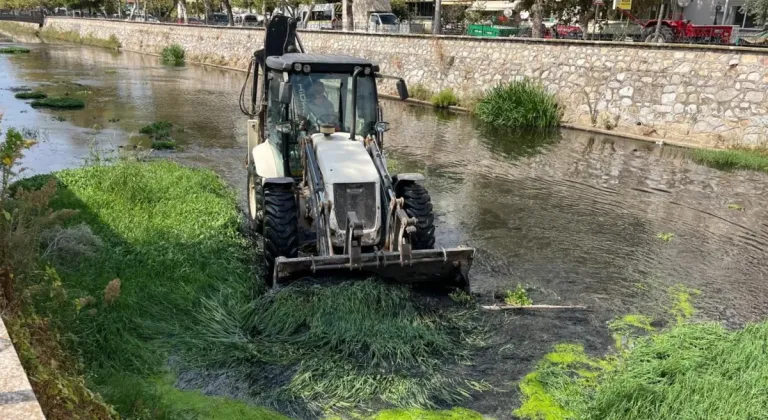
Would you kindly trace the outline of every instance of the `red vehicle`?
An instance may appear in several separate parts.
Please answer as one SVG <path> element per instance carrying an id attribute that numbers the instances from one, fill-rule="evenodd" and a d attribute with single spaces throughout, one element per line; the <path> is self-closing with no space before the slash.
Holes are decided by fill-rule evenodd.
<path id="1" fill-rule="evenodd" d="M 620 9 L 617 9 L 634 22 L 642 27 L 642 40 L 646 42 L 668 43 L 675 42 L 701 43 L 712 44 L 729 44 L 731 41 L 733 27 L 724 25 L 695 25 L 684 19 L 682 15 L 678 16 L 677 19 L 662 19 L 658 34 L 656 35 L 657 19 L 642 21 L 636 18 L 628 12 Z"/>

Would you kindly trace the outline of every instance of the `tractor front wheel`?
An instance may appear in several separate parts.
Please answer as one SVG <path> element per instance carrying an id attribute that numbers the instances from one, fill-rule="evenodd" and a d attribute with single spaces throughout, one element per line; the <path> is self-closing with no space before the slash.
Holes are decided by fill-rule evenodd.
<path id="1" fill-rule="evenodd" d="M 401 196 L 404 200 L 403 208 L 409 218 L 416 218 L 416 230 L 411 236 L 412 247 L 414 250 L 434 248 L 435 240 L 435 231 L 433 209 L 430 196 L 426 189 L 421 185 L 415 183 L 405 185 L 401 191 Z"/>
<path id="2" fill-rule="evenodd" d="M 274 186 L 266 185 L 263 189 L 263 236 L 264 279 L 268 287 L 272 287 L 274 283 L 275 260 L 279 257 L 294 258 L 298 256 L 298 245 L 299 241 L 298 234 L 297 209 L 296 201 L 292 189 L 284 186 Z"/>

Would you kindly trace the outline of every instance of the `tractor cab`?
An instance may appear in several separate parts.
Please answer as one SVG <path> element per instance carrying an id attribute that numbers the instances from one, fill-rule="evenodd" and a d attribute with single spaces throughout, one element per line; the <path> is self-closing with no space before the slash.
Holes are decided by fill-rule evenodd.
<path id="1" fill-rule="evenodd" d="M 378 102 L 374 76 L 379 67 L 368 61 L 352 57 L 290 53 L 280 56 L 266 57 L 266 98 L 264 135 L 289 157 L 287 164 L 292 175 L 296 176 L 301 169 L 299 147 L 300 139 L 320 132 L 322 127 L 327 126 L 340 133 L 355 133 L 355 137 L 364 138 L 376 135 L 377 112 Z"/>

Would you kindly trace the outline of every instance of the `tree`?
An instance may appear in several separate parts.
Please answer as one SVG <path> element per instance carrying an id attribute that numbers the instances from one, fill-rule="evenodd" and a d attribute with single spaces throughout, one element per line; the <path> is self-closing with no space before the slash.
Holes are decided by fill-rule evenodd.
<path id="1" fill-rule="evenodd" d="M 389 3 L 391 4 L 392 12 L 397 15 L 399 19 L 403 20 L 407 20 L 410 16 L 410 12 L 407 3 L 403 0 L 393 0 Z"/>
<path id="2" fill-rule="evenodd" d="M 742 6 L 741 11 L 743 13 L 748 13 L 753 16 L 757 17 L 759 26 L 765 25 L 768 19 L 768 0 L 746 0 L 744 5 Z"/>

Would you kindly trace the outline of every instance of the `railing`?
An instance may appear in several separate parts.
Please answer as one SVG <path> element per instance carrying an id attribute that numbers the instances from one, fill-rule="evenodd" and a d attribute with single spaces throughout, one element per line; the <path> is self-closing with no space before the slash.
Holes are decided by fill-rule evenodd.
<path id="1" fill-rule="evenodd" d="M 44 15 L 39 13 L 31 14 L 20 14 L 0 13 L 0 21 L 11 21 L 31 23 L 35 23 L 42 27 L 44 19 Z"/>

